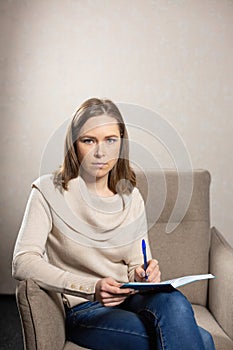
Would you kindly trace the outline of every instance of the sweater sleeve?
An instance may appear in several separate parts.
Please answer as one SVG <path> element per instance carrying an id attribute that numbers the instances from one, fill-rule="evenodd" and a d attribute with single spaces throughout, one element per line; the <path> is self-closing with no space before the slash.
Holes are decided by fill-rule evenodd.
<path id="1" fill-rule="evenodd" d="M 87 277 L 81 277 L 73 273 L 68 272 L 49 263 L 46 257 L 46 244 L 48 236 L 52 228 L 52 218 L 49 205 L 39 190 L 33 187 L 28 201 L 20 230 L 17 238 L 13 255 L 12 270 L 13 277 L 19 280 L 22 280 L 30 278 L 37 282 L 42 287 L 49 290 L 53 290 L 57 292 L 83 297 L 90 300 L 94 300 L 95 286 L 97 280 Z"/>

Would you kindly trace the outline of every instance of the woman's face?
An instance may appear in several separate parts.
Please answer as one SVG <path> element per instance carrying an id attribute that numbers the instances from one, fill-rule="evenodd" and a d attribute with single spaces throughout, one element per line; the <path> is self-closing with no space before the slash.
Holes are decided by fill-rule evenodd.
<path id="1" fill-rule="evenodd" d="M 105 115 L 89 118 L 81 129 L 77 142 L 77 147 L 78 157 L 81 167 L 82 174 L 97 178 L 106 177 L 118 160 L 121 145 L 120 130 L 117 121 L 112 117 Z"/>

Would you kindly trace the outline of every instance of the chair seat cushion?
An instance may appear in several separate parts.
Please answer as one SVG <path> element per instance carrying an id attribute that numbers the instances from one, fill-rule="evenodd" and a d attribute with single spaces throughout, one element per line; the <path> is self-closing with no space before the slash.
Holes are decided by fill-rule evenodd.
<path id="1" fill-rule="evenodd" d="M 210 332 L 212 334 L 216 348 L 216 349 L 221 350 L 232 350 L 233 348 L 233 343 L 232 341 L 219 325 L 216 321 L 212 315 L 207 309 L 206 307 L 198 305 L 192 305 L 198 325 Z"/>
<path id="2" fill-rule="evenodd" d="M 64 350 L 89 350 L 86 348 L 84 348 L 71 342 L 67 341 L 65 345 Z"/>

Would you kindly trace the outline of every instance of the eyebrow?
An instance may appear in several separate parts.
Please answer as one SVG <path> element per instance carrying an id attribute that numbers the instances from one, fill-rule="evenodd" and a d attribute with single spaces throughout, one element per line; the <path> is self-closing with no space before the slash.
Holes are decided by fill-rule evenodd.
<path id="1" fill-rule="evenodd" d="M 118 135 L 113 134 L 111 135 L 105 136 L 105 139 L 110 138 L 114 138 L 112 137 L 116 138 L 120 138 L 120 136 Z M 82 135 L 84 136 L 80 136 L 80 138 L 87 138 L 96 139 L 96 137 L 95 136 L 87 135 Z"/>

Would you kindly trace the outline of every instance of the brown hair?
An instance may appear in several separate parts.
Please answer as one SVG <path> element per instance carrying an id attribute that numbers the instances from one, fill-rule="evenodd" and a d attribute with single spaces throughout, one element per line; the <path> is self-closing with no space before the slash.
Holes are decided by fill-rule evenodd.
<path id="1" fill-rule="evenodd" d="M 70 179 L 78 177 L 80 164 L 78 159 L 76 141 L 78 138 L 81 127 L 85 124 L 88 119 L 105 114 L 115 119 L 118 123 L 121 140 L 121 144 L 119 157 L 117 162 L 109 173 L 108 184 L 109 189 L 114 193 L 118 193 L 121 195 L 125 193 L 127 194 L 131 193 L 136 184 L 136 176 L 129 163 L 129 148 L 128 135 L 124 121 L 118 108 L 111 100 L 103 99 L 91 98 L 82 103 L 76 112 L 68 128 L 65 140 L 64 155 L 63 163 L 54 175 L 54 185 L 68 191 L 68 183 Z"/>

